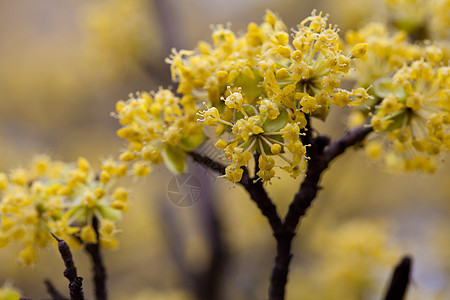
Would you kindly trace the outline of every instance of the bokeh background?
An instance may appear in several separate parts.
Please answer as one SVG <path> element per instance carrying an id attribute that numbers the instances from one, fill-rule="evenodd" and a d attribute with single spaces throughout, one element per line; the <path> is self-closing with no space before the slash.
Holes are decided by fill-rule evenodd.
<path id="1" fill-rule="evenodd" d="M 249 22 L 262 22 L 266 8 L 275 11 L 291 29 L 315 9 L 330 14 L 330 23 L 339 25 L 343 32 L 375 20 L 386 20 L 387 11 L 381 0 L 302 1 L 288 0 L 269 1 L 253 0 L 98 0 L 94 1 L 16 0 L 0 0 L 0 171 L 27 164 L 35 153 L 44 153 L 65 161 L 74 161 L 80 155 L 99 163 L 101 158 L 116 157 L 124 143 L 115 134 L 119 124 L 111 115 L 116 102 L 137 91 L 148 91 L 171 85 L 168 65 L 164 61 L 173 47 L 180 49 L 193 49 L 199 40 L 210 41 L 210 24 L 229 24 L 234 31 L 245 31 Z M 380 299 L 393 267 L 404 253 L 414 257 L 413 281 L 407 299 L 450 299 L 450 165 L 444 160 L 435 175 L 387 173 L 357 150 L 348 151 L 334 163 L 324 176 L 319 197 L 302 223 L 294 245 L 294 258 L 289 279 L 287 299 Z M 242 189 L 229 184 L 191 163 L 189 172 L 201 180 L 202 198 L 193 207 L 181 208 L 174 205 L 167 198 L 167 185 L 172 176 L 163 166 L 156 168 L 149 178 L 127 182 L 133 191 L 133 202 L 121 223 L 120 248 L 114 251 L 104 251 L 109 277 L 108 285 L 111 299 L 195 299 L 196 288 L 211 283 L 206 271 L 217 260 L 220 266 L 215 284 L 220 292 L 217 299 L 261 299 L 265 298 L 275 253 L 275 243 L 267 223 Z M 43 279 L 51 279 L 60 290 L 66 290 L 67 283 L 62 275 L 63 266 L 55 247 L 39 251 L 40 261 L 33 267 L 19 267 L 15 259 L 17 249 L 9 246 L 0 250 L 0 285 L 7 280 L 32 299 L 46 299 Z M 269 186 L 270 194 L 283 214 L 300 182 L 283 177 Z M 326 124 L 318 121 L 314 124 L 322 134 L 337 136 L 345 130 L 346 112 L 332 110 Z M 89 260 L 79 248 L 74 254 L 88 299 L 93 299 Z"/>

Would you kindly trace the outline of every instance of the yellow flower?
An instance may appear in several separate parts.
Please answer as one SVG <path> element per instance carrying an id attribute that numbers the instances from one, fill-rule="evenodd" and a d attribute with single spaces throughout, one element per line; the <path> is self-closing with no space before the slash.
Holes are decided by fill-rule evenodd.
<path id="1" fill-rule="evenodd" d="M 160 88 L 157 92 L 145 93 L 139 93 L 135 96 L 131 95 L 127 101 L 119 101 L 116 106 L 116 116 L 123 127 L 118 130 L 117 134 L 128 141 L 128 146 L 119 157 L 125 162 L 134 162 L 132 169 L 136 176 L 142 177 L 148 175 L 151 169 L 149 163 L 157 164 L 164 162 L 168 165 L 179 165 L 178 169 L 184 169 L 184 160 L 173 160 L 174 156 L 167 152 L 174 149 L 182 155 L 186 151 L 191 151 L 200 145 L 203 141 L 204 137 L 201 124 L 197 122 L 197 110 L 192 99 L 185 97 L 181 99 L 177 97 L 169 90 Z M 220 114 L 213 109 L 204 115 L 212 124 Z M 122 165 L 121 170 L 124 176 L 126 171 L 126 165 Z"/>
<path id="2" fill-rule="evenodd" d="M 86 225 L 81 228 L 80 237 L 83 242 L 88 243 L 94 244 L 97 243 L 97 238 L 96 233 L 92 225 Z"/>
<path id="3" fill-rule="evenodd" d="M 391 90 L 381 102 L 371 119 L 371 123 L 375 132 L 369 136 L 369 140 L 374 140 L 368 144 L 384 145 L 375 153 L 372 149 L 368 152 L 370 156 L 382 156 L 388 166 L 405 170 L 421 170 L 432 173 L 435 169 L 437 155 L 449 149 L 450 131 L 450 76 L 448 67 L 438 67 L 430 63 L 422 61 L 415 61 L 409 66 L 405 66 L 395 73 L 391 82 L 392 86 Z M 375 142 L 378 140 L 385 141 L 381 142 Z"/>
<path id="4" fill-rule="evenodd" d="M 77 163 L 66 163 L 51 160 L 49 157 L 37 156 L 32 161 L 28 168 L 16 168 L 8 175 L 1 176 L 3 187 L 0 191 L 0 246 L 5 246 L 13 241 L 21 242 L 23 246 L 19 254 L 19 260 L 25 264 L 33 264 L 37 259 L 36 248 L 46 247 L 51 240 L 50 232 L 66 239 L 73 239 L 75 235 L 85 242 L 96 243 L 96 234 L 91 225 L 95 216 L 100 221 L 107 220 L 114 222 L 120 221 L 122 211 L 126 208 L 127 191 L 123 188 L 116 188 L 114 194 L 111 190 L 117 178 L 123 176 L 123 164 L 110 159 L 102 161 L 102 171 L 95 171 L 85 158 L 79 158 Z M 106 181 L 101 174 L 108 173 Z M 117 205 L 119 200 L 124 205 Z"/>

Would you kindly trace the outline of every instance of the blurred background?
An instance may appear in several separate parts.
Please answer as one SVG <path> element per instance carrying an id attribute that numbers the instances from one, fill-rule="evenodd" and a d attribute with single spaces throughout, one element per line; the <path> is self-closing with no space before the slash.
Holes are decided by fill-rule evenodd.
<path id="1" fill-rule="evenodd" d="M 98 164 L 101 158 L 116 157 L 124 143 L 115 134 L 119 124 L 111 115 L 116 102 L 137 91 L 148 91 L 171 85 L 168 65 L 164 61 L 173 47 L 180 49 L 193 49 L 199 40 L 210 41 L 210 24 L 229 24 L 235 32 L 245 32 L 248 22 L 262 23 L 266 8 L 276 12 L 291 29 L 315 9 L 330 14 L 330 24 L 337 24 L 343 32 L 375 20 L 386 20 L 386 9 L 381 0 L 314 0 L 257 0 L 98 0 L 94 1 L 2 0 L 0 7 L 0 171 L 27 164 L 35 153 L 44 153 L 61 160 L 73 161 L 81 155 Z M 287 291 L 287 299 L 379 299 L 394 266 L 405 253 L 414 257 L 413 282 L 407 299 L 450 299 L 450 175 L 448 162 L 444 161 L 435 175 L 407 174 L 388 174 L 358 151 L 350 150 L 333 164 L 322 179 L 323 189 L 307 217 L 303 220 L 293 248 L 294 256 Z M 178 207 L 169 201 L 167 190 L 172 176 L 162 165 L 144 180 L 130 180 L 129 185 L 133 191 L 133 202 L 120 225 L 122 231 L 119 250 L 105 251 L 110 299 L 198 299 L 209 288 L 216 289 L 215 299 L 265 299 L 275 252 L 275 242 L 265 219 L 243 190 L 219 180 L 199 166 L 191 164 L 189 172 L 201 181 L 201 199 L 190 207 Z M 7 280 L 32 299 L 47 299 L 43 279 L 49 279 L 64 292 L 68 284 L 62 276 L 63 266 L 55 247 L 39 251 L 40 261 L 33 267 L 19 267 L 15 260 L 17 250 L 9 246 L 0 250 L 0 285 Z M 275 182 L 268 188 L 282 215 L 300 183 L 287 177 Z M 332 111 L 326 124 L 315 121 L 320 133 L 336 137 L 345 130 L 346 112 Z M 93 296 L 89 261 L 80 248 L 73 253 L 89 300 Z"/>

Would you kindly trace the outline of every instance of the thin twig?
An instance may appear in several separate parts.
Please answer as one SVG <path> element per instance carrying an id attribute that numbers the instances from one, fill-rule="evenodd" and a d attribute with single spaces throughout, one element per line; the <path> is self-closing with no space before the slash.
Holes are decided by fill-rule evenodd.
<path id="1" fill-rule="evenodd" d="M 205 230 L 205 237 L 210 255 L 209 263 L 197 274 L 195 283 L 196 289 L 197 299 L 202 300 L 208 300 L 213 299 L 218 300 L 222 299 L 221 287 L 223 282 L 223 272 L 228 260 L 228 253 L 222 232 L 222 226 L 216 204 L 215 193 L 213 192 L 211 182 L 206 177 L 206 173 L 197 171 L 195 174 L 202 181 L 202 189 L 201 198 L 199 202 L 199 218 L 202 223 L 201 227 Z"/>
<path id="2" fill-rule="evenodd" d="M 331 143 L 329 145 L 325 150 L 325 155 L 329 163 L 336 157 L 344 152 L 348 148 L 362 142 L 367 135 L 374 129 L 365 125 L 362 125 L 344 133 L 339 139 L 337 139 Z"/>
<path id="3" fill-rule="evenodd" d="M 262 213 L 268 220 L 273 232 L 278 232 L 282 227 L 282 221 L 277 211 L 277 208 L 268 195 L 261 180 L 257 180 L 250 177 L 247 169 L 245 168 L 241 181 L 239 182 L 247 191 L 250 195 L 252 200 L 255 202 Z"/>
<path id="4" fill-rule="evenodd" d="M 49 280 L 45 280 L 44 282 L 47 288 L 48 295 L 49 294 L 52 298 L 52 300 L 69 300 L 61 294 Z"/>
<path id="5" fill-rule="evenodd" d="M 281 228 L 282 221 L 278 214 L 275 206 L 264 188 L 262 181 L 250 177 L 248 170 L 244 167 L 244 172 L 241 181 L 239 182 L 247 191 L 250 195 L 252 200 L 255 202 L 262 213 L 268 220 L 274 232 Z M 193 159 L 195 161 L 208 168 L 221 174 L 225 174 L 225 166 L 217 162 L 210 158 L 195 152 L 190 152 L 189 154 Z"/>
<path id="6" fill-rule="evenodd" d="M 398 264 L 393 272 L 389 287 L 388 288 L 384 300 L 400 300 L 404 299 L 410 279 L 411 272 L 412 266 L 412 258 L 408 256 L 404 256 Z"/>
<path id="7" fill-rule="evenodd" d="M 226 167 L 221 164 L 222 163 L 217 162 L 210 158 L 201 154 L 194 152 L 189 152 L 188 155 L 190 155 L 194 161 L 214 171 L 219 173 L 220 175 L 224 175 L 225 173 L 225 169 Z"/>
<path id="8" fill-rule="evenodd" d="M 63 274 L 69 280 L 69 284 L 70 300 L 84 300 L 84 295 L 82 287 L 82 282 L 84 278 L 77 276 L 77 270 L 74 263 L 72 254 L 69 246 L 64 240 L 60 239 L 51 233 L 53 237 L 57 240 L 58 244 L 58 249 L 60 253 L 66 267 Z"/>

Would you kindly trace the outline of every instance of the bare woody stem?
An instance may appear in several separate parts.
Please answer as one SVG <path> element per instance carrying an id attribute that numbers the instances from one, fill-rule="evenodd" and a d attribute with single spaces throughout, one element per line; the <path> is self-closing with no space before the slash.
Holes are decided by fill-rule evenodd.
<path id="1" fill-rule="evenodd" d="M 97 243 L 91 244 L 85 244 L 85 250 L 90 256 L 93 267 L 94 279 L 95 290 L 96 300 L 107 300 L 107 292 L 106 283 L 107 277 L 106 270 L 101 252 L 99 231 L 98 228 L 98 221 L 95 217 L 93 220 L 93 226 L 95 231 L 97 235 Z"/>
<path id="2" fill-rule="evenodd" d="M 69 280 L 69 284 L 70 300 L 84 300 L 84 294 L 82 288 L 82 284 L 83 278 L 78 276 L 77 275 L 77 270 L 75 266 L 70 248 L 68 244 L 63 240 L 59 238 L 52 234 L 53 237 L 57 240 L 58 244 L 58 249 L 64 262 L 66 268 L 64 271 L 64 276 Z"/>
<path id="3" fill-rule="evenodd" d="M 61 294 L 49 280 L 45 280 L 44 282 L 47 288 L 48 295 L 49 294 L 52 298 L 50 299 L 55 300 L 69 300 Z"/>
<path id="4" fill-rule="evenodd" d="M 312 137 L 311 130 L 307 130 L 304 139 L 304 144 L 310 144 L 307 154 L 310 158 L 305 178 L 289 207 L 287 214 L 283 221 L 280 217 L 273 202 L 269 197 L 261 181 L 250 177 L 247 170 L 245 168 L 240 184 L 245 188 L 262 213 L 268 220 L 277 243 L 277 254 L 275 260 L 275 265 L 271 273 L 269 292 L 269 300 L 283 300 L 285 295 L 285 288 L 289 271 L 289 265 L 292 257 L 291 250 L 292 241 L 296 234 L 297 227 L 301 219 L 307 212 L 321 187 L 319 185 L 322 173 L 327 169 L 331 161 L 342 153 L 348 148 L 362 142 L 363 140 L 372 129 L 370 127 L 362 126 L 353 129 L 347 132 L 341 137 L 331 142 L 328 137 L 322 136 Z M 190 153 L 191 157 L 197 162 L 221 174 L 225 174 L 225 167 L 209 158 L 196 153 Z"/>
<path id="5" fill-rule="evenodd" d="M 310 139 L 311 146 L 309 147 L 308 154 L 310 158 L 305 178 L 289 207 L 288 211 L 283 222 L 283 225 L 280 231 L 274 233 L 277 243 L 277 253 L 274 266 L 271 277 L 271 284 L 269 290 L 269 300 L 283 300 L 285 293 L 285 286 L 287 282 L 287 276 L 289 272 L 289 265 L 292 257 L 291 250 L 291 244 L 301 218 L 306 214 L 321 187 L 319 185 L 322 173 L 327 169 L 331 161 L 342 153 L 348 148 L 361 142 L 372 129 L 362 126 L 347 132 L 341 137 L 330 143 L 328 137 L 320 136 Z"/>

